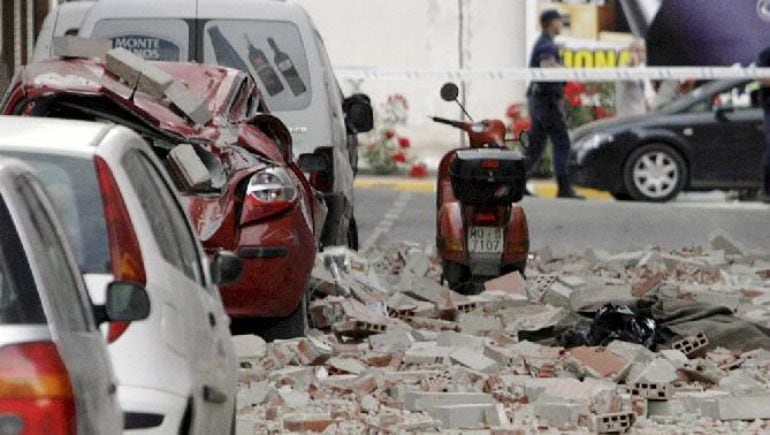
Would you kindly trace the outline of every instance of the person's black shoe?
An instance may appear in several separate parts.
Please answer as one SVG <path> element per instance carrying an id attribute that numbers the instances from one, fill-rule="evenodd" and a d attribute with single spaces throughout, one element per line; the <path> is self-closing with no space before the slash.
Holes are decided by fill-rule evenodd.
<path id="1" fill-rule="evenodd" d="M 557 196 L 557 198 L 562 199 L 584 200 L 587 199 L 583 196 L 579 195 L 575 192 L 571 190 L 570 191 L 562 192 L 560 191 Z"/>

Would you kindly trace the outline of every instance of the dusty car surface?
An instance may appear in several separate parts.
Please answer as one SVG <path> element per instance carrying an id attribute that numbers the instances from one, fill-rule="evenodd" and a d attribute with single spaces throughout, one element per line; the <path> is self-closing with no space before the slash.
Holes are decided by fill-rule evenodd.
<path id="1" fill-rule="evenodd" d="M 244 260 L 244 272 L 240 282 L 220 289 L 228 314 L 235 319 L 268 319 L 261 326 L 265 335 L 283 337 L 302 335 L 306 324 L 305 303 L 306 291 L 326 213 L 326 207 L 292 157 L 291 136 L 279 120 L 268 113 L 253 79 L 248 74 L 227 68 L 178 63 L 147 62 L 119 48 L 108 53 L 106 60 L 69 59 L 28 65 L 18 74 L 3 100 L 2 113 L 31 116 L 82 119 L 118 123 L 132 128 L 145 138 L 161 159 L 182 158 L 191 170 L 185 174 L 171 173 L 184 197 L 192 222 L 208 253 L 213 254 L 223 249 L 237 253 Z M 195 153 L 180 156 L 171 151 L 181 144 L 190 144 Z M 170 83 L 164 94 L 157 91 Z"/>

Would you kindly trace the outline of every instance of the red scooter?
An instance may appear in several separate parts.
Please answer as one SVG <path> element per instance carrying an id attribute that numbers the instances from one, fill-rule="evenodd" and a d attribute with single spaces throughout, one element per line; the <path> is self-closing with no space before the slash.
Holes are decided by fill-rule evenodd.
<path id="1" fill-rule="evenodd" d="M 525 272 L 529 248 L 529 234 L 526 216 L 523 209 L 517 203 L 522 199 L 526 189 L 526 160 L 520 152 L 508 148 L 505 143 L 506 127 L 501 120 L 472 121 L 465 108 L 458 100 L 459 90 L 454 83 L 446 83 L 441 90 L 442 100 L 457 103 L 470 121 L 455 121 L 436 117 L 432 118 L 434 122 L 445 124 L 467 132 L 470 147 L 451 150 L 443 158 L 439 167 L 437 186 L 437 249 L 442 262 L 444 280 L 453 290 L 466 294 L 474 294 L 483 290 L 483 282 L 514 271 Z"/>

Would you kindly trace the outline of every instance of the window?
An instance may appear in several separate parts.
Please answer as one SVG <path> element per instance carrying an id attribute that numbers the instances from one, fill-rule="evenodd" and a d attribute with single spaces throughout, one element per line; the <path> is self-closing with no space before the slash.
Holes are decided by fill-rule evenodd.
<path id="1" fill-rule="evenodd" d="M 41 274 L 42 284 L 45 288 L 52 307 L 56 309 L 57 320 L 63 328 L 73 331 L 86 331 L 92 329 L 91 325 L 85 312 L 87 306 L 80 283 L 81 277 L 75 273 L 69 261 L 70 257 L 63 244 L 67 243 L 60 236 L 47 209 L 41 201 L 44 192 L 36 186 L 36 182 L 27 176 L 23 176 L 18 179 L 17 187 L 21 196 L 27 200 L 29 207 L 29 213 L 25 218 L 33 226 L 40 241 L 39 251 L 45 256 L 35 265 Z"/>
<path id="2" fill-rule="evenodd" d="M 268 107 L 274 111 L 294 111 L 306 109 L 311 103 L 311 82 L 309 66 L 302 38 L 298 28 L 291 22 L 251 20 L 213 20 L 206 23 L 204 30 L 204 62 L 238 69 L 252 74 L 259 83 L 260 89 Z"/>
<path id="3" fill-rule="evenodd" d="M 695 103 L 689 110 L 690 113 L 698 113 L 711 112 L 721 108 L 731 108 L 737 110 L 745 110 L 759 107 L 758 94 L 754 91 L 758 90 L 758 84 L 755 82 L 738 85 L 715 93 Z M 702 87 L 700 92 L 703 93 Z"/>
<path id="4" fill-rule="evenodd" d="M 2 155 L 16 158 L 23 161 L 33 168 L 52 202 L 65 229 L 80 269 L 84 273 L 110 273 L 110 252 L 100 188 L 96 176 L 94 164 L 91 158 L 77 158 L 37 153 L 3 151 Z"/>
<path id="5" fill-rule="evenodd" d="M 131 151 L 123 159 L 122 164 L 129 176 L 133 187 L 141 201 L 142 207 L 149 222 L 164 259 L 174 266 L 192 280 L 205 285 L 195 240 L 183 211 L 179 206 L 177 198 L 167 185 L 150 160 L 138 151 Z"/>
<path id="6" fill-rule="evenodd" d="M 177 61 L 189 61 L 189 27 L 185 21 L 178 19 L 106 19 L 96 23 L 91 37 L 95 39 L 111 39 L 115 48 L 122 47 L 148 60 Z"/>
<path id="7" fill-rule="evenodd" d="M 46 319 L 34 280 L 24 250 L 5 202 L 0 197 L 0 325 L 29 324 L 46 324 Z"/>
<path id="8" fill-rule="evenodd" d="M 742 84 L 742 85 L 731 88 L 716 95 L 713 99 L 713 109 L 715 110 L 719 108 L 733 108 L 737 110 L 749 109 L 753 107 L 754 103 L 752 100 L 750 90 L 752 84 Z"/>

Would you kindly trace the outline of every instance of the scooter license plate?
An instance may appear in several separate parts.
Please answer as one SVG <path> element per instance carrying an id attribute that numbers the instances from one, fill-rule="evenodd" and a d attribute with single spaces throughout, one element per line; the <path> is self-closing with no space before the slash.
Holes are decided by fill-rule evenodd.
<path id="1" fill-rule="evenodd" d="M 473 227 L 469 229 L 468 240 L 469 253 L 499 254 L 503 254 L 504 238 L 503 228 L 493 227 Z"/>

